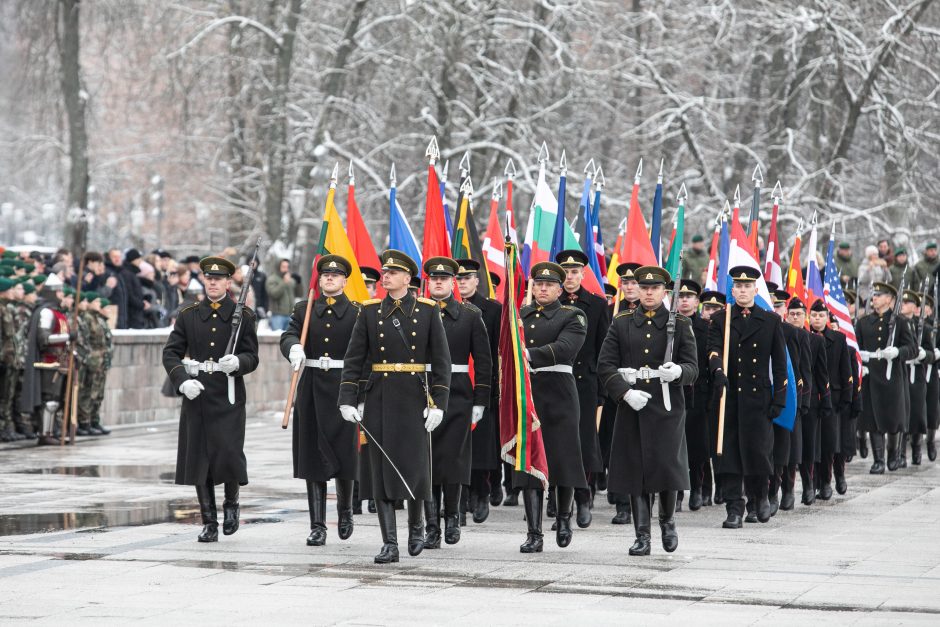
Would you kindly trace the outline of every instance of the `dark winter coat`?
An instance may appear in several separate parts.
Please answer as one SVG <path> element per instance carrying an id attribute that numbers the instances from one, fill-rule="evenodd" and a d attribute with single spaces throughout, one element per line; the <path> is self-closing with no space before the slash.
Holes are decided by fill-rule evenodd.
<path id="1" fill-rule="evenodd" d="M 472 469 L 477 470 L 495 470 L 499 468 L 499 417 L 498 413 L 499 401 L 499 340 L 502 311 L 502 306 L 498 301 L 487 298 L 478 292 L 466 300 L 480 309 L 488 337 L 491 362 L 490 399 L 483 416 L 471 433 L 471 441 Z"/>
<path id="2" fill-rule="evenodd" d="M 858 427 L 862 431 L 886 433 L 897 433 L 903 430 L 905 418 L 903 411 L 899 408 L 903 400 L 908 383 L 901 364 L 917 355 L 915 340 L 906 321 L 902 318 L 898 323 L 895 330 L 894 344 L 899 350 L 899 355 L 894 361 L 891 380 L 887 379 L 887 361 L 883 359 L 870 359 L 865 365 L 868 369 L 868 375 L 864 377 L 862 387 L 862 411 Z M 873 353 L 879 349 L 887 347 L 889 338 L 889 326 L 894 313 L 890 308 L 881 314 L 873 313 L 861 318 L 855 328 L 860 350 Z"/>

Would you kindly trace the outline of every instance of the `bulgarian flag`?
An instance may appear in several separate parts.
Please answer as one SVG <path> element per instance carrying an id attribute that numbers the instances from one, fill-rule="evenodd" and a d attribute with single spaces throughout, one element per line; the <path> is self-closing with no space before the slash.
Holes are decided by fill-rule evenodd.
<path id="1" fill-rule="evenodd" d="M 486 269 L 496 275 L 501 283 L 505 280 L 505 254 L 500 250 L 505 237 L 500 228 L 498 217 L 498 207 L 499 199 L 498 190 L 494 189 L 490 203 L 490 213 L 487 228 L 482 247 L 486 262 Z M 489 282 L 489 298 L 496 298 L 497 294 L 493 287 L 492 282 Z M 500 290 L 499 299 L 502 303 L 502 290 Z"/>
<path id="2" fill-rule="evenodd" d="M 328 191 L 317 252 L 311 274 L 311 288 L 318 294 L 318 274 L 316 270 L 316 262 L 322 255 L 333 254 L 340 255 L 349 261 L 352 270 L 347 282 L 344 292 L 351 301 L 363 302 L 369 298 L 369 294 L 362 276 L 357 259 L 335 205 L 336 170 Z"/>
<path id="3" fill-rule="evenodd" d="M 534 404 L 528 365 L 524 355 L 525 342 L 524 331 L 517 304 L 520 297 L 518 289 L 524 282 L 524 276 L 521 270 L 515 245 L 507 242 L 505 249 L 506 280 L 503 286 L 503 302 L 499 350 L 500 356 L 500 393 L 499 414 L 501 459 L 512 466 L 517 471 L 531 475 L 540 481 L 544 489 L 548 489 L 548 468 L 540 424 Z"/>

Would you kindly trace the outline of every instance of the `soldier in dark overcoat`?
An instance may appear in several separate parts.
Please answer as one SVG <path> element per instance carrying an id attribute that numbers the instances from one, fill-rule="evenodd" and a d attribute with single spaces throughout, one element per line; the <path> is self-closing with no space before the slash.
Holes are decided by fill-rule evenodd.
<path id="1" fill-rule="evenodd" d="M 429 294 L 439 307 L 452 362 L 450 391 L 447 409 L 442 423 L 432 434 L 432 499 L 425 501 L 426 533 L 425 548 L 434 549 L 440 548 L 441 535 L 440 522 L 441 505 L 443 500 L 445 518 L 444 540 L 448 544 L 456 544 L 460 538 L 458 507 L 462 486 L 471 484 L 471 427 L 480 422 L 491 397 L 491 359 L 487 333 L 480 310 L 470 303 L 457 301 L 453 295 L 454 279 L 459 268 L 458 262 L 446 257 L 431 257 L 424 262 L 424 270 L 428 278 Z M 488 505 L 488 494 L 479 499 Z"/>
<path id="2" fill-rule="evenodd" d="M 706 378 L 711 386 L 710 399 L 706 409 L 709 434 L 709 461 L 704 467 L 702 484 L 703 498 L 703 505 L 708 506 L 724 503 L 721 493 L 721 482 L 718 475 L 720 467 L 717 451 L 718 408 L 717 395 L 715 391 L 715 381 L 711 379 L 710 366 L 699 372 L 699 379 Z M 720 311 L 724 311 L 726 304 L 726 294 L 711 290 L 704 290 L 700 298 L 701 302 L 701 317 L 710 327 L 712 315 Z M 707 356 L 707 342 L 708 328 L 705 332 Z"/>
<path id="3" fill-rule="evenodd" d="M 612 444 L 609 484 L 617 493 L 630 494 L 636 540 L 628 552 L 632 555 L 650 555 L 652 495 L 659 494 L 659 522 L 664 550 L 671 553 L 679 546 L 674 516 L 678 491 L 690 487 L 686 440 L 684 387 L 693 384 L 698 374 L 696 344 L 690 319 L 670 313 L 663 304 L 666 283 L 670 280 L 669 272 L 657 266 L 644 266 L 635 270 L 640 289 L 640 307 L 631 313 L 625 312 L 615 317 L 603 345 L 599 359 L 598 372 L 610 397 L 620 398 Z M 671 354 L 667 354 L 670 332 L 674 341 Z"/>
<path id="4" fill-rule="evenodd" d="M 280 337 L 280 349 L 295 371 L 302 370 L 294 409 L 293 430 L 293 464 L 294 478 L 305 479 L 311 525 L 307 546 L 323 546 L 326 540 L 326 507 L 327 481 L 333 479 L 335 484 L 338 519 L 338 534 L 341 539 L 348 539 L 353 531 L 352 503 L 354 482 L 358 472 L 358 431 L 355 425 L 343 420 L 337 404 L 345 350 L 360 310 L 360 303 L 352 302 L 343 292 L 352 267 L 348 260 L 338 255 L 323 255 L 317 261 L 316 267 L 320 294 L 313 303 L 305 344 L 301 344 L 301 336 L 309 302 L 304 299 L 295 306 L 287 328 Z"/>
<path id="5" fill-rule="evenodd" d="M 471 449 L 472 463 L 469 500 L 474 522 L 481 523 L 487 519 L 490 505 L 498 506 L 504 501 L 500 480 L 502 465 L 499 457 L 498 414 L 499 399 L 498 368 L 499 337 L 502 306 L 498 301 L 484 295 L 480 290 L 479 262 L 471 259 L 458 259 L 457 284 L 462 300 L 475 306 L 480 310 L 488 336 L 491 370 L 489 386 L 490 398 L 486 404 L 482 417 L 474 426 L 471 435 Z M 519 496 L 512 494 L 510 466 L 505 466 L 507 498 L 516 503 Z"/>
<path id="6" fill-rule="evenodd" d="M 204 527 L 198 539 L 201 543 L 218 541 L 218 528 L 215 485 L 224 483 L 223 534 L 229 535 L 237 531 L 239 523 L 239 486 L 248 484 L 247 465 L 244 449 L 246 410 L 246 395 L 243 377 L 256 369 L 259 363 L 255 313 L 250 308 L 244 307 L 237 343 L 229 355 L 225 351 L 232 333 L 236 303 L 228 295 L 235 266 L 225 258 L 207 257 L 199 261 L 207 298 L 180 311 L 163 351 L 163 364 L 173 388 L 183 396 L 180 418 L 176 475 L 176 484 L 195 485 Z M 234 404 L 229 399 L 229 378 L 234 384 Z"/>
<path id="7" fill-rule="evenodd" d="M 581 454 L 588 488 L 575 490 L 575 500 L 577 508 L 576 521 L 580 528 L 587 528 L 592 522 L 593 492 L 596 477 L 604 472 L 604 464 L 598 434 L 598 413 L 602 406 L 605 393 L 597 375 L 597 359 L 610 323 L 610 315 L 606 299 L 590 292 L 582 286 L 585 269 L 589 262 L 588 257 L 581 250 L 572 249 L 559 252 L 554 260 L 566 270 L 562 301 L 567 305 L 581 310 L 587 322 L 587 334 L 574 363 L 574 375 L 579 397 Z"/>
<path id="8" fill-rule="evenodd" d="M 798 432 L 800 416 L 799 408 L 795 417 L 794 430 L 789 430 L 777 424 L 773 424 L 774 441 L 773 456 L 774 470 L 769 482 L 769 499 L 772 516 L 776 514 L 780 506 L 780 489 L 783 485 L 785 497 L 789 493 L 792 499 L 792 486 L 788 480 L 788 467 L 790 462 L 791 438 L 802 436 Z M 798 407 L 802 405 L 804 382 L 801 370 L 801 360 L 800 351 L 802 330 L 787 322 L 787 305 L 791 295 L 784 290 L 780 290 L 776 284 L 768 282 L 775 311 L 781 318 L 782 322 L 781 326 L 796 379 Z M 756 512 L 752 520 L 756 521 Z M 749 511 L 748 516 L 753 512 Z"/>
<path id="9" fill-rule="evenodd" d="M 549 473 L 548 477 L 557 494 L 556 529 L 556 543 L 563 548 L 569 545 L 572 537 L 570 522 L 575 488 L 587 488 L 581 456 L 577 389 L 573 373 L 573 365 L 586 335 L 587 322 L 581 310 L 560 303 L 566 271 L 552 261 L 533 264 L 531 272 L 533 303 L 522 308 L 520 314 L 525 336 L 525 354 L 530 366 L 532 396 L 540 422 Z M 516 472 L 513 483 L 522 487 L 528 530 L 527 540 L 520 548 L 521 553 L 540 552 L 542 548 L 541 512 L 543 492 L 541 482 L 523 472 Z"/>
<path id="10" fill-rule="evenodd" d="M 726 503 L 727 518 L 722 525 L 726 528 L 741 528 L 745 507 L 742 486 L 757 505 L 758 519 L 763 523 L 770 519 L 770 506 L 768 498 L 768 477 L 772 472 L 773 433 L 772 420 L 780 415 L 786 403 L 786 345 L 778 315 L 755 306 L 756 284 L 761 272 L 748 266 L 737 266 L 731 269 L 733 304 L 730 309 L 713 315 L 709 331 L 708 348 L 712 375 L 717 385 L 726 387 L 727 397 L 724 420 L 723 454 L 720 459 L 723 486 L 722 493 Z M 724 345 L 725 316 L 731 314 L 728 348 L 728 372 L 724 371 L 722 360 Z"/>
<path id="11" fill-rule="evenodd" d="M 899 407 L 908 384 L 903 371 L 903 363 L 917 355 L 917 346 L 909 326 L 904 319 L 896 319 L 893 309 L 894 301 L 898 295 L 895 287 L 889 283 L 874 282 L 871 299 L 872 313 L 859 319 L 856 329 L 860 355 L 867 372 L 863 378 L 862 391 L 862 411 L 859 422 L 859 429 L 870 433 L 873 459 L 870 474 L 884 474 L 887 433 L 887 468 L 892 471 L 898 469 L 900 436 L 903 430 L 905 417 Z M 892 364 L 891 379 L 887 377 L 888 363 Z M 894 329 L 893 343 L 889 344 L 893 325 Z"/>
<path id="12" fill-rule="evenodd" d="M 840 439 L 842 432 L 841 417 L 844 410 L 851 404 L 853 380 L 849 359 L 848 347 L 844 334 L 830 327 L 831 316 L 824 302 L 820 299 L 812 304 L 810 314 L 810 324 L 812 331 L 824 339 L 828 376 L 830 403 L 829 412 L 820 414 L 818 433 L 819 439 L 820 459 L 817 463 L 814 473 L 816 496 L 823 500 L 829 500 L 832 496 L 832 480 L 834 455 L 841 449 Z"/>
<path id="13" fill-rule="evenodd" d="M 922 445 L 927 432 L 927 396 L 926 373 L 927 366 L 934 363 L 934 355 L 925 331 L 921 336 L 917 355 L 907 363 L 910 403 L 908 435 L 909 433 L 913 465 L 920 465 L 922 457 Z M 910 320 L 912 331 L 916 342 L 918 335 L 920 311 L 923 301 L 923 295 L 912 290 L 905 290 L 902 305 L 902 315 Z M 902 468 L 905 464 L 906 450 L 902 447 Z M 931 349 L 928 355 L 927 348 Z"/>
<path id="14" fill-rule="evenodd" d="M 940 335 L 934 323 L 934 313 L 936 304 L 933 297 L 929 293 L 926 297 L 927 305 L 927 324 L 924 335 L 928 338 L 925 344 L 925 349 L 929 352 L 933 352 L 934 358 L 934 365 L 927 368 L 928 373 L 926 385 L 927 390 L 926 394 L 927 426 L 926 448 L 929 461 L 935 461 L 937 456 L 935 438 L 937 429 L 940 428 Z"/>
<path id="15" fill-rule="evenodd" d="M 370 299 L 365 302 L 355 325 L 345 356 L 338 404 L 345 420 L 362 422 L 367 432 L 372 496 L 375 500 L 383 541 L 383 548 L 375 558 L 376 563 L 397 562 L 399 558 L 394 500 L 408 499 L 408 553 L 415 557 L 424 547 L 423 502 L 431 497 L 430 457 L 430 434 L 441 422 L 448 403 L 451 359 L 437 303 L 408 293 L 411 278 L 419 274 L 417 263 L 397 249 L 382 252 L 382 285 L 388 295 L 383 299 Z M 365 389 L 364 414 L 358 411 L 360 385 Z M 386 451 L 387 459 L 381 451 L 379 445 Z"/>
<path id="16" fill-rule="evenodd" d="M 794 373 L 797 379 L 798 390 L 797 410 L 792 431 L 789 435 L 788 465 L 781 479 L 781 493 L 779 509 L 786 511 L 792 510 L 795 504 L 795 480 L 803 454 L 803 427 L 804 419 L 809 413 L 814 387 L 814 362 L 811 344 L 812 340 L 810 332 L 806 328 L 806 309 L 802 300 L 797 296 L 789 297 L 786 307 L 786 326 L 795 330 L 799 349 L 799 363 L 793 363 Z"/>
<path id="17" fill-rule="evenodd" d="M 712 385 L 708 368 L 707 339 L 709 322 L 701 316 L 698 310 L 701 292 L 700 284 L 690 279 L 682 279 L 680 287 L 678 303 L 678 312 L 690 320 L 696 344 L 698 375 L 694 383 L 683 387 L 686 412 L 685 425 L 689 464 L 690 491 L 688 504 L 690 510 L 697 511 L 703 504 L 703 483 L 707 466 L 710 466 L 711 438 L 709 419 Z M 679 504 L 683 493 L 679 492 Z"/>

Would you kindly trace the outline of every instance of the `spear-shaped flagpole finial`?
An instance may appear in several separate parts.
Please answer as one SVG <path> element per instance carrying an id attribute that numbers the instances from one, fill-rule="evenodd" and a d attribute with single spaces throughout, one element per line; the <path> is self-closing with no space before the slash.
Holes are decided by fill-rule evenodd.
<path id="1" fill-rule="evenodd" d="M 778 180 L 775 185 L 772 192 L 772 197 L 778 204 L 782 199 L 782 187 L 780 181 Z"/>
<path id="2" fill-rule="evenodd" d="M 516 174 L 516 169 L 514 165 L 514 162 L 510 157 L 507 161 L 504 171 L 504 175 L 506 176 L 507 180 L 513 180 Z"/>
<path id="3" fill-rule="evenodd" d="M 397 180 L 396 173 L 396 167 L 393 161 L 390 171 L 389 178 L 390 183 L 390 187 L 396 187 Z"/>
<path id="4" fill-rule="evenodd" d="M 721 219 L 726 222 L 731 213 L 731 206 L 728 200 L 726 198 L 721 214 Z"/>
<path id="5" fill-rule="evenodd" d="M 752 175 L 752 180 L 755 184 L 755 187 L 761 187 L 763 180 L 763 176 L 762 171 L 759 164 L 757 164 Z"/>
<path id="6" fill-rule="evenodd" d="M 446 159 L 442 169 L 442 182 L 446 182 L 448 178 L 449 170 L 449 159 Z"/>
<path id="7" fill-rule="evenodd" d="M 678 192 L 677 196 L 677 200 L 680 205 L 684 205 L 685 202 L 688 197 L 687 189 L 684 183 L 682 183 Z"/>
<path id="8" fill-rule="evenodd" d="M 563 149 L 559 164 L 560 172 L 560 176 L 566 176 L 567 172 L 567 166 L 566 151 Z"/>
<path id="9" fill-rule="evenodd" d="M 465 151 L 459 163 L 459 168 L 461 172 L 461 177 L 466 177 L 469 173 L 471 169 L 470 162 L 470 155 L 469 151 Z"/>
<path id="10" fill-rule="evenodd" d="M 437 141 L 436 136 L 432 136 L 430 141 L 426 150 L 425 156 L 429 158 L 429 163 L 433 166 L 436 162 L 440 156 L 440 152 Z"/>
<path id="11" fill-rule="evenodd" d="M 596 174 L 597 170 L 597 166 L 596 166 L 593 158 L 591 158 L 584 168 L 583 172 L 587 178 L 591 178 Z"/>
<path id="12" fill-rule="evenodd" d="M 549 158 L 549 154 L 546 142 L 543 141 L 540 148 L 537 160 L 539 164 L 543 166 L 547 162 Z"/>
<path id="13" fill-rule="evenodd" d="M 594 178 L 595 184 L 598 190 L 602 190 L 606 185 L 606 179 L 603 172 L 602 166 L 598 166 L 598 167 L 594 174 Z"/>
<path id="14" fill-rule="evenodd" d="M 642 175 L 642 170 L 643 162 L 642 157 L 639 161 L 637 169 L 635 175 L 635 184 L 638 184 Z"/>
<path id="15" fill-rule="evenodd" d="M 817 210 L 814 210 L 813 215 L 811 219 L 811 226 L 816 226 L 818 222 L 818 219 Z"/>
<path id="16" fill-rule="evenodd" d="M 740 193 L 740 187 L 739 183 L 736 187 L 733 198 L 735 207 L 739 207 L 741 198 Z"/>
<path id="17" fill-rule="evenodd" d="M 355 185 L 355 179 L 353 162 L 350 161 L 348 169 L 348 177 L 349 185 Z"/>
<path id="18" fill-rule="evenodd" d="M 804 229 L 804 218 L 801 216 L 798 223 L 797 230 L 797 235 L 801 235 Z"/>
<path id="19" fill-rule="evenodd" d="M 468 174 L 464 179 L 463 183 L 461 184 L 460 191 L 468 200 L 472 199 L 473 191 L 473 187 L 471 179 Z"/>
<path id="20" fill-rule="evenodd" d="M 330 188 L 335 189 L 337 183 L 338 177 L 338 162 L 336 162 L 332 171 L 330 179 Z"/>
<path id="21" fill-rule="evenodd" d="M 664 162 L 664 158 L 661 158 L 660 166 L 659 169 L 657 177 L 657 183 L 660 184 L 663 182 L 663 174 Z"/>
<path id="22" fill-rule="evenodd" d="M 492 199 L 498 202 L 502 196 L 502 184 L 499 180 L 494 177 L 493 182 L 493 186 Z"/>

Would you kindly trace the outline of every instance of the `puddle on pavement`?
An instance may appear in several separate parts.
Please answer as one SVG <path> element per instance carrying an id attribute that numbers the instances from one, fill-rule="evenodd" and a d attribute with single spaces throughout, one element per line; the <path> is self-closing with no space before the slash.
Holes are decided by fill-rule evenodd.
<path id="1" fill-rule="evenodd" d="M 63 475 L 79 477 L 98 478 L 134 479 L 140 480 L 157 481 L 165 483 L 173 483 L 175 479 L 175 466 L 169 465 L 139 465 L 126 464 L 122 465 L 94 465 L 56 466 L 26 469 L 14 471 L 19 474 Z"/>

